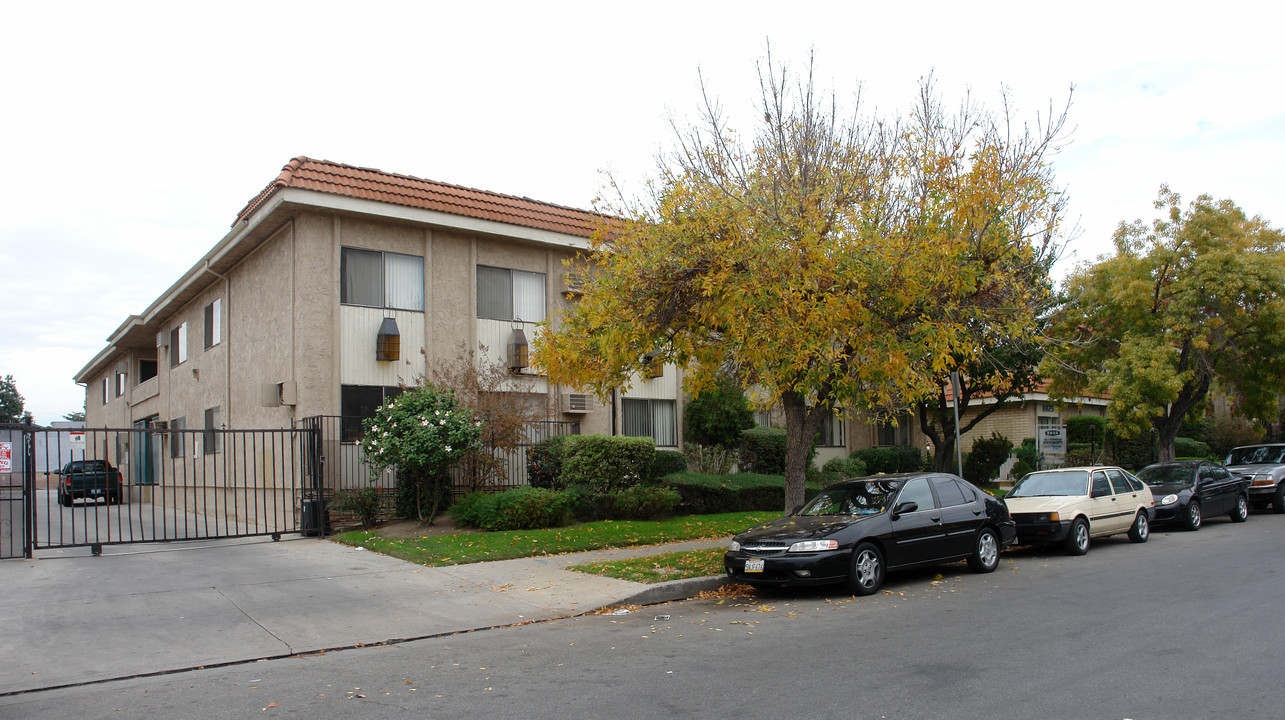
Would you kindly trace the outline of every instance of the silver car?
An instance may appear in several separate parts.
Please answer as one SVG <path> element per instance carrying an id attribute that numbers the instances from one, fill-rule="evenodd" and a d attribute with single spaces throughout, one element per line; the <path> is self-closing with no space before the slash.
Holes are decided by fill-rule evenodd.
<path id="1" fill-rule="evenodd" d="M 1224 465 L 1232 472 L 1250 479 L 1249 498 L 1251 505 L 1257 509 L 1264 509 L 1269 503 L 1276 513 L 1285 513 L 1285 485 L 1281 484 L 1285 476 L 1285 444 L 1261 444 L 1234 448 L 1225 459 Z"/>

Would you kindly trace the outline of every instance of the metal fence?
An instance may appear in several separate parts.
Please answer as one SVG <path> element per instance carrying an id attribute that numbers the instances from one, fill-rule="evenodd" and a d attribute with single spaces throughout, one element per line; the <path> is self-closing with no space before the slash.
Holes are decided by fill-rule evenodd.
<path id="1" fill-rule="evenodd" d="M 311 433 L 304 429 L 262 430 L 193 430 L 152 428 L 61 430 L 34 428 L 20 430 L 29 446 L 23 481 L 28 525 L 24 530 L 26 550 L 88 546 L 98 550 L 108 544 L 256 536 L 320 530 L 316 479 L 311 473 L 316 464 L 310 456 L 315 444 Z M 64 472 L 88 461 L 98 470 L 92 477 Z"/>
<path id="2" fill-rule="evenodd" d="M 365 461 L 360 445 L 360 418 L 341 416 L 314 416 L 303 420 L 300 427 L 316 431 L 321 466 L 319 473 L 323 496 L 328 498 L 338 491 L 377 487 L 388 494 L 396 489 L 396 474 L 394 470 L 374 471 Z M 480 478 L 467 467 L 457 467 L 452 472 L 456 495 L 462 495 L 471 488 L 481 486 L 494 491 L 527 485 L 527 457 L 530 446 L 550 437 L 580 433 L 580 422 L 540 421 L 526 428 L 524 441 L 513 449 L 483 449 L 499 461 L 492 466 L 499 470 Z"/>

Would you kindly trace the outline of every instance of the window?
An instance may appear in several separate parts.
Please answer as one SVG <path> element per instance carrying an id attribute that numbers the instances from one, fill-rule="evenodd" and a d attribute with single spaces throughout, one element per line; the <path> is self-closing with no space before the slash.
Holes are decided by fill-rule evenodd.
<path id="1" fill-rule="evenodd" d="M 138 365 L 138 381 L 140 384 L 157 376 L 157 361 L 153 359 L 152 360 L 140 359 Z"/>
<path id="2" fill-rule="evenodd" d="M 911 430 L 909 418 L 902 418 L 900 424 L 895 424 L 891 421 L 878 423 L 877 447 L 908 447 L 911 443 Z"/>
<path id="3" fill-rule="evenodd" d="M 104 377 L 102 381 L 102 404 L 107 405 L 111 399 L 111 379 L 108 377 Z"/>
<path id="4" fill-rule="evenodd" d="M 170 421 L 169 428 L 173 431 L 178 431 L 170 433 L 170 454 L 172 458 L 180 458 L 184 456 L 185 452 L 185 434 L 182 432 L 185 428 L 185 417 L 179 417 Z"/>
<path id="5" fill-rule="evenodd" d="M 221 342 L 221 298 L 216 298 L 213 302 L 205 306 L 204 311 L 204 348 L 207 350 L 217 345 Z"/>
<path id="6" fill-rule="evenodd" d="M 419 311 L 424 310 L 423 269 L 423 257 L 343 247 L 341 257 L 341 304 Z"/>
<path id="7" fill-rule="evenodd" d="M 933 477 L 932 483 L 942 507 L 950 507 L 964 504 L 968 502 L 960 485 L 953 478 L 939 477 Z"/>
<path id="8" fill-rule="evenodd" d="M 545 318 L 545 274 L 481 266 L 477 266 L 477 314 L 479 318 L 511 321 L 542 322 Z"/>
<path id="9" fill-rule="evenodd" d="M 182 323 L 171 331 L 170 336 L 170 368 L 176 367 L 187 360 L 187 323 Z"/>
<path id="10" fill-rule="evenodd" d="M 676 402 L 672 400 L 640 399 L 624 398 L 623 403 L 623 434 L 627 436 L 642 437 L 651 437 L 657 446 L 670 447 L 677 447 L 677 435 Z"/>
<path id="11" fill-rule="evenodd" d="M 360 440 L 362 433 L 362 420 L 374 417 L 377 408 L 389 400 L 403 393 L 402 389 L 398 387 L 343 385 L 341 389 L 341 423 L 342 441 L 352 443 Z"/>
<path id="12" fill-rule="evenodd" d="M 203 452 L 207 454 L 218 453 L 220 449 L 221 441 L 220 434 L 214 431 L 219 430 L 221 422 L 220 411 L 219 405 L 206 410 L 204 414 Z"/>
<path id="13" fill-rule="evenodd" d="M 827 412 L 823 420 L 816 444 L 819 447 L 840 447 L 844 445 L 844 422 L 841 417 L 837 417 L 832 409 Z"/>
<path id="14" fill-rule="evenodd" d="M 931 510 L 936 507 L 927 478 L 919 477 L 907 481 L 897 499 L 897 503 L 908 502 L 915 502 L 918 506 L 917 511 Z"/>
<path id="15" fill-rule="evenodd" d="M 1092 492 L 1093 497 L 1102 497 L 1109 496 L 1113 493 L 1107 477 L 1104 472 L 1098 471 L 1093 473 L 1092 478 L 1093 481 Z"/>

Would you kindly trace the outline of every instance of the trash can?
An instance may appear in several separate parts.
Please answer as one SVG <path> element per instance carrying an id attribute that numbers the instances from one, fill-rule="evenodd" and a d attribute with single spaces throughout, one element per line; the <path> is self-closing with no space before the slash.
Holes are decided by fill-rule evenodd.
<path id="1" fill-rule="evenodd" d="M 303 497 L 302 504 L 301 533 L 306 536 L 319 536 L 323 534 L 324 528 L 324 504 L 322 500 L 314 496 Z"/>

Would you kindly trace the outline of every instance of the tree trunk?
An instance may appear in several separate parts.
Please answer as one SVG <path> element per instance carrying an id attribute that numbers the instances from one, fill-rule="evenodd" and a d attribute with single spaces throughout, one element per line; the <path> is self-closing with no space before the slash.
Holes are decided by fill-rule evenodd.
<path id="1" fill-rule="evenodd" d="M 782 404 L 786 420 L 785 492 L 784 512 L 788 514 L 804 503 L 807 463 L 813 441 L 820 430 L 823 413 L 828 409 L 825 405 L 809 409 L 803 395 L 791 392 L 782 394 Z"/>

